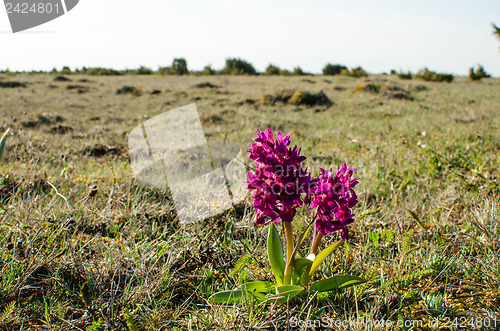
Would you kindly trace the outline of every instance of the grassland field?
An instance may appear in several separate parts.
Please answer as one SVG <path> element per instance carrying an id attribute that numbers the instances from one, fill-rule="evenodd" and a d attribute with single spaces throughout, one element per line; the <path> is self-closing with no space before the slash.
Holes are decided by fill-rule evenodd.
<path id="1" fill-rule="evenodd" d="M 0 330 L 258 330 L 312 329 L 313 321 L 354 319 L 404 321 L 420 321 L 412 330 L 500 329 L 500 79 L 490 78 L 473 83 L 462 76 L 451 83 L 435 83 L 418 80 L 401 80 L 392 75 L 372 75 L 364 79 L 339 76 L 88 76 L 68 75 L 69 81 L 58 81 L 50 74 L 0 74 L 0 82 L 19 81 L 26 87 L 0 88 L 0 130 L 11 129 L 0 165 Z M 358 275 L 370 281 L 343 291 L 309 295 L 284 305 L 260 305 L 251 301 L 238 305 L 216 305 L 208 299 L 212 293 L 252 280 L 272 280 L 266 252 L 266 230 L 252 228 L 254 216 L 251 197 L 228 211 L 204 221 L 186 226 L 179 225 L 169 190 L 143 188 L 135 183 L 129 161 L 127 133 L 150 117 L 195 102 L 208 141 L 232 140 L 247 150 L 259 129 L 290 132 L 292 143 L 301 147 L 309 169 L 317 176 L 320 167 L 336 167 L 344 162 L 357 168 L 359 202 L 349 241 L 323 266 L 320 277 L 341 274 Z M 280 101 L 276 96 L 285 91 L 292 93 L 323 93 L 331 102 L 310 105 Z M 304 211 L 295 219 L 297 236 L 305 225 L 310 214 Z M 368 330 L 383 329 L 375 325 L 353 325 L 350 329 Z M 132 93 L 115 94 L 123 85 L 137 88 Z M 325 244 L 337 240 L 338 233 L 328 237 Z M 290 319 L 304 323 L 291 325 Z"/>

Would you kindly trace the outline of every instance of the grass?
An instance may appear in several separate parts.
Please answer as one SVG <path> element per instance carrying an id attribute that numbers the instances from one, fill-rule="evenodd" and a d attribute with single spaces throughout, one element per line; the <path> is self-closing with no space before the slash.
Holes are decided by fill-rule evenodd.
<path id="1" fill-rule="evenodd" d="M 435 329 L 428 323 L 436 318 L 444 329 L 457 329 L 460 323 L 490 316 L 495 330 L 500 324 L 500 103 L 500 80 L 488 78 L 476 83 L 460 77 L 450 84 L 400 80 L 390 76 L 372 76 L 365 78 L 311 76 L 306 83 L 302 77 L 174 76 L 91 76 L 87 82 L 77 82 L 85 76 L 69 76 L 74 82 L 55 82 L 52 75 L 0 75 L 0 81 L 21 81 L 26 87 L 0 88 L 0 132 L 11 127 L 0 169 L 0 325 L 1 329 L 152 330 L 285 329 L 301 323 L 303 330 L 321 320 L 332 321 L 360 318 L 397 321 L 402 319 L 423 321 L 420 329 Z M 317 175 L 319 167 L 335 167 L 344 161 L 358 169 L 360 198 L 350 240 L 323 266 L 322 275 L 348 274 L 366 277 L 370 282 L 339 293 L 313 294 L 281 306 L 260 306 L 250 301 L 234 306 L 215 305 L 207 299 L 213 293 L 252 279 L 272 280 L 265 251 L 265 230 L 252 228 L 253 211 L 250 198 L 219 216 L 184 227 L 178 224 L 169 191 L 144 189 L 135 184 L 128 159 L 126 136 L 135 126 L 158 114 L 196 101 L 207 140 L 231 140 L 248 149 L 257 129 L 272 128 L 292 133 L 292 143 L 302 146 L 310 169 Z M 330 106 L 310 106 L 279 103 L 268 105 L 255 103 L 266 95 L 289 89 L 316 93 L 323 91 L 334 103 Z M 380 88 L 396 86 L 412 94 L 414 101 L 391 98 L 388 94 L 359 90 L 358 85 L 370 83 Z M 134 86 L 144 92 L 141 96 L 114 94 L 122 86 Z M 302 212 L 296 221 L 297 235 L 308 214 Z M 85 86 L 81 91 L 66 88 L 69 83 Z M 378 329 L 373 325 L 357 325 L 351 329 Z M 207 82 L 216 88 L 196 87 Z M 336 235 L 328 238 L 325 243 L 336 241 Z M 155 89 L 162 93 L 149 95 Z"/>

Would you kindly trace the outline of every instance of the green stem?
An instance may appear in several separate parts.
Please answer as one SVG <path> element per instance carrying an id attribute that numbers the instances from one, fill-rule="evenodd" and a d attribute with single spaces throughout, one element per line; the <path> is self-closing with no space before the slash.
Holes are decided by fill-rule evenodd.
<path id="1" fill-rule="evenodd" d="M 293 229 L 291 223 L 292 222 L 284 222 L 285 231 L 287 244 L 287 259 L 284 277 L 284 285 L 290 285 L 293 272 L 293 260 L 294 250 L 293 233 Z"/>
<path id="2" fill-rule="evenodd" d="M 314 254 L 313 250 L 313 246 L 316 239 L 317 233 L 317 229 L 315 226 L 314 229 L 312 242 L 311 249 L 311 253 L 313 253 Z"/>
<path id="3" fill-rule="evenodd" d="M 322 239 L 323 235 L 321 232 L 317 232 L 312 244 L 311 251 L 312 254 L 316 255 L 318 251 L 320 243 Z M 309 283 L 310 279 L 309 274 L 311 268 L 311 264 L 304 269 L 304 270 L 303 274 L 301 278 L 301 285 L 305 287 Z"/>
<path id="4" fill-rule="evenodd" d="M 311 251 L 312 253 L 316 255 L 318 251 L 321 240 L 323 236 L 324 235 L 320 232 L 318 232 L 312 246 Z"/>

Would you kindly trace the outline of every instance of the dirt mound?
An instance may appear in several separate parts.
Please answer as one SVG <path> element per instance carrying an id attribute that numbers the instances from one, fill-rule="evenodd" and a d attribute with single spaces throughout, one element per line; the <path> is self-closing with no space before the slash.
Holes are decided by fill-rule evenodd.
<path id="1" fill-rule="evenodd" d="M 67 90 L 74 90 L 78 92 L 80 94 L 86 93 L 90 90 L 87 87 L 79 85 L 69 85 L 65 88 L 67 88 Z"/>
<path id="2" fill-rule="evenodd" d="M 204 82 L 202 83 L 197 84 L 193 87 L 200 88 L 218 88 L 220 87 L 209 82 Z"/>
<path id="3" fill-rule="evenodd" d="M 333 104 L 333 103 L 323 91 L 317 92 L 319 93 L 304 92 L 301 90 L 297 90 L 291 97 L 287 102 L 294 105 L 302 105 L 311 106 L 324 105 L 329 106 Z"/>
<path id="4" fill-rule="evenodd" d="M 116 90 L 115 94 L 118 95 L 133 94 L 131 95 L 138 96 L 142 95 L 142 90 L 138 88 L 131 86 L 124 86 Z"/>
<path id="5" fill-rule="evenodd" d="M 377 85 L 372 83 L 364 83 L 356 86 L 355 89 L 358 93 L 359 92 L 378 93 L 380 89 L 380 86 Z"/>
<path id="6" fill-rule="evenodd" d="M 100 157 L 108 155 L 118 155 L 120 154 L 120 150 L 116 147 L 103 144 L 97 144 L 93 146 L 88 146 L 88 147 L 84 149 L 83 154 L 90 156 L 96 157 Z"/>
<path id="7" fill-rule="evenodd" d="M 65 134 L 73 131 L 73 128 L 68 126 L 59 125 L 55 127 L 54 127 L 49 130 L 49 133 L 54 134 Z"/>
<path id="8" fill-rule="evenodd" d="M 38 115 L 36 119 L 35 120 L 31 120 L 23 121 L 21 125 L 26 128 L 33 128 L 37 127 L 41 125 L 51 125 L 62 122 L 65 120 L 62 116 L 44 113 L 39 115 Z"/>
<path id="9" fill-rule="evenodd" d="M 255 105 L 273 105 L 277 103 L 281 103 L 295 105 L 316 106 L 321 105 L 330 106 L 334 104 L 323 91 L 316 93 L 306 91 L 298 90 L 293 90 L 288 89 L 284 90 L 278 91 L 273 95 L 264 95 Z"/>
<path id="10" fill-rule="evenodd" d="M 398 86 L 385 85 L 381 87 L 380 91 L 383 96 L 387 98 L 392 99 L 404 100 L 413 101 L 414 99 L 410 91 L 404 89 Z"/>
<path id="11" fill-rule="evenodd" d="M 25 88 L 27 84 L 15 81 L 7 81 L 5 82 L 0 82 L 0 88 L 14 88 L 21 87 Z"/>
<path id="12" fill-rule="evenodd" d="M 72 81 L 72 80 L 64 76 L 58 76 L 54 78 L 54 81 L 59 82 L 67 82 Z"/>

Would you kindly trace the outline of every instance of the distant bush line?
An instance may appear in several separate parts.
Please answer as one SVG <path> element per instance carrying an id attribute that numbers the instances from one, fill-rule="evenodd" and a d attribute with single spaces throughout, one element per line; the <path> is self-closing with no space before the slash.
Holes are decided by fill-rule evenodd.
<path id="1" fill-rule="evenodd" d="M 299 65 L 291 70 L 281 68 L 273 64 L 269 64 L 264 72 L 258 72 L 251 63 L 239 58 L 227 58 L 224 68 L 220 70 L 215 69 L 210 65 L 205 66 L 202 71 L 189 70 L 187 61 L 183 58 L 175 58 L 170 67 L 159 67 L 158 71 L 141 65 L 138 69 L 132 69 L 118 70 L 107 68 L 88 68 L 84 67 L 73 71 L 65 65 L 59 72 L 55 67 L 50 73 L 61 75 L 80 74 L 94 76 L 140 75 L 196 75 L 200 76 L 219 75 L 245 75 L 292 76 L 315 75 L 315 74 L 304 72 Z M 401 71 L 391 70 L 390 74 L 395 75 L 401 79 L 409 80 L 415 78 L 433 82 L 452 82 L 455 75 L 444 73 L 431 72 L 428 68 L 424 68 L 415 74 L 410 71 Z M 367 77 L 368 73 L 361 67 L 349 68 L 345 65 L 328 63 L 322 68 L 322 75 L 327 76 L 334 76 L 336 75 L 357 78 L 362 77 Z M 469 78 L 475 81 L 491 76 L 485 72 L 482 66 L 478 65 L 476 69 L 472 68 L 469 69 Z M 32 71 L 28 73 L 48 73 L 44 71 Z M 8 69 L 0 73 L 11 73 Z"/>

